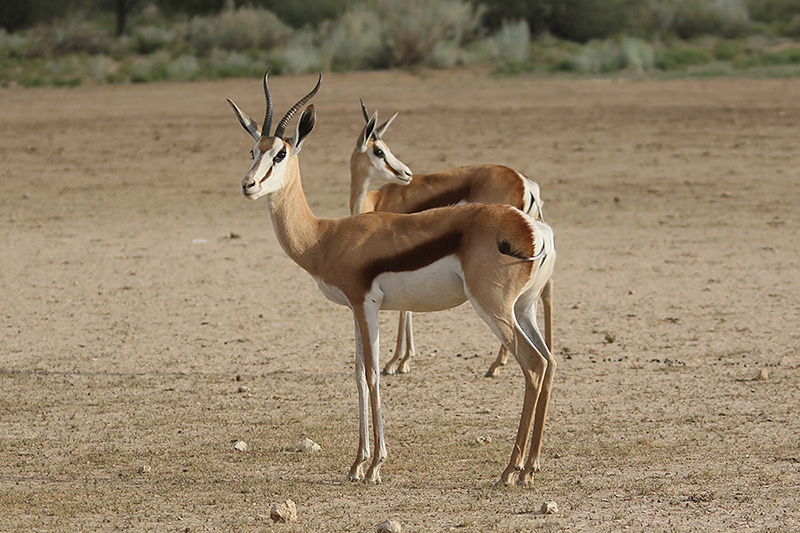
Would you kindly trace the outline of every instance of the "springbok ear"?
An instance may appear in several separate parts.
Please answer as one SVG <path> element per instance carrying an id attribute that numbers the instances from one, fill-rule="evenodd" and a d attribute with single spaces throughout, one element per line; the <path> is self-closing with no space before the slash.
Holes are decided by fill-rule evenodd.
<path id="1" fill-rule="evenodd" d="M 294 154 L 297 154 L 301 150 L 303 142 L 313 129 L 315 125 L 315 110 L 313 104 L 307 107 L 298 121 L 294 135 L 291 141 L 294 148 Z"/>
<path id="2" fill-rule="evenodd" d="M 369 120 L 362 130 L 357 143 L 357 148 L 360 152 L 364 152 L 366 150 L 368 141 L 374 135 L 377 119 L 377 110 Z"/>
<path id="3" fill-rule="evenodd" d="M 261 136 L 261 131 L 259 125 L 252 119 L 240 110 L 236 104 L 231 99 L 226 99 L 240 123 L 243 127 L 251 136 L 257 142 Z"/>
<path id="4" fill-rule="evenodd" d="M 388 119 L 388 120 L 376 128 L 374 134 L 373 134 L 375 139 L 378 140 L 382 137 L 385 132 L 397 116 L 398 114 L 397 112 Z"/>

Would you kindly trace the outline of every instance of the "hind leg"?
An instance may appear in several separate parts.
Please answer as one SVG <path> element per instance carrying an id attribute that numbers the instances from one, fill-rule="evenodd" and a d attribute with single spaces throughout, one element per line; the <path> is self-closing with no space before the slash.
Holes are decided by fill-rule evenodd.
<path id="1" fill-rule="evenodd" d="M 546 367 L 546 361 L 531 344 L 515 318 L 512 304 L 504 302 L 494 302 L 490 299 L 482 301 L 472 295 L 468 295 L 471 303 L 481 317 L 486 322 L 508 350 L 512 353 L 522 369 L 525 380 L 525 391 L 522 410 L 515 442 L 508 465 L 501 475 L 500 482 L 505 485 L 512 484 L 515 476 L 523 467 L 538 397 Z"/>
<path id="2" fill-rule="evenodd" d="M 538 328 L 535 318 L 535 306 L 531 306 L 527 309 L 520 309 L 518 315 L 518 321 L 525 335 L 538 352 L 546 361 L 546 368 L 537 399 L 530 451 L 524 469 L 519 476 L 519 483 L 524 484 L 532 484 L 534 473 L 540 470 L 540 454 L 545 420 L 549 402 L 554 374 L 557 364 Z"/>
<path id="3" fill-rule="evenodd" d="M 413 334 L 413 330 L 412 311 L 405 311 L 405 329 L 404 333 L 405 337 L 405 353 L 397 369 L 397 373 L 404 374 L 409 372 L 409 359 L 415 354 L 415 350 Z"/>
<path id="4" fill-rule="evenodd" d="M 395 351 L 392 358 L 386 364 L 382 372 L 385 375 L 392 375 L 397 372 L 400 359 L 403 358 L 404 360 L 408 358 L 407 337 L 407 321 L 411 312 L 401 311 L 400 310 L 399 315 L 397 339 Z M 406 362 L 406 372 L 408 367 Z"/>
<path id="5" fill-rule="evenodd" d="M 551 277 L 544 286 L 540 297 L 543 305 L 544 315 L 545 343 L 551 354 L 553 353 L 553 281 Z"/>
<path id="6" fill-rule="evenodd" d="M 500 367 L 506 365 L 508 359 L 509 351 L 502 343 L 495 360 L 490 366 L 485 375 L 485 377 L 496 377 L 499 375 L 499 371 Z"/>

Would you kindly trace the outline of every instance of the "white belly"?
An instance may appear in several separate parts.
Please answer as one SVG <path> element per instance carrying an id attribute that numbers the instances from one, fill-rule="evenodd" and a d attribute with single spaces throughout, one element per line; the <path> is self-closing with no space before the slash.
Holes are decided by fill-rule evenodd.
<path id="1" fill-rule="evenodd" d="M 382 294 L 382 304 L 380 309 L 387 310 L 405 310 L 418 312 L 443 310 L 458 306 L 466 300 L 462 273 L 460 263 L 454 255 L 446 257 L 418 270 L 399 272 L 386 272 L 378 276 L 373 283 L 373 290 Z"/>
<path id="2" fill-rule="evenodd" d="M 326 284 L 322 279 L 312 276 L 317 283 L 318 287 L 326 298 L 335 303 L 349 307 L 350 305 L 349 301 L 345 294 L 337 287 Z"/>

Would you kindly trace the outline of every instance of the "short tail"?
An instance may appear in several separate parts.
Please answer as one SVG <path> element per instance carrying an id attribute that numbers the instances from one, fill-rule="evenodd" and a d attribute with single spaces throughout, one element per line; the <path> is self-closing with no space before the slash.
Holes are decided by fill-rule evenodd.
<path id="1" fill-rule="evenodd" d="M 525 261 L 535 261 L 540 259 L 544 260 L 547 254 L 546 246 L 547 240 L 542 240 L 542 249 L 537 253 L 532 256 L 528 256 L 512 249 L 510 243 L 504 240 L 498 244 L 499 253 Z"/>

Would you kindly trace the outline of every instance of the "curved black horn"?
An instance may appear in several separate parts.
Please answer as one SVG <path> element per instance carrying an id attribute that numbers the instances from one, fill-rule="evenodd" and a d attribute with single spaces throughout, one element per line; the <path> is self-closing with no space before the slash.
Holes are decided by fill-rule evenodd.
<path id="1" fill-rule="evenodd" d="M 269 136 L 271 128 L 273 116 L 273 111 L 271 95 L 268 86 L 267 78 L 271 68 L 270 66 L 266 72 L 263 80 L 263 84 L 266 101 L 266 112 L 264 122 L 263 121 L 261 136 Z"/>
<path id="2" fill-rule="evenodd" d="M 279 138 L 283 138 L 286 127 L 295 113 L 311 99 L 317 92 L 321 84 L 322 79 L 322 75 L 320 72 L 318 81 L 315 87 L 305 96 L 296 103 L 286 114 L 281 120 L 276 128 L 274 136 Z"/>
<path id="3" fill-rule="evenodd" d="M 365 122 L 369 122 L 369 118 L 370 118 L 367 110 L 364 104 L 363 99 L 360 99 L 361 106 L 363 117 L 364 115 Z"/>

